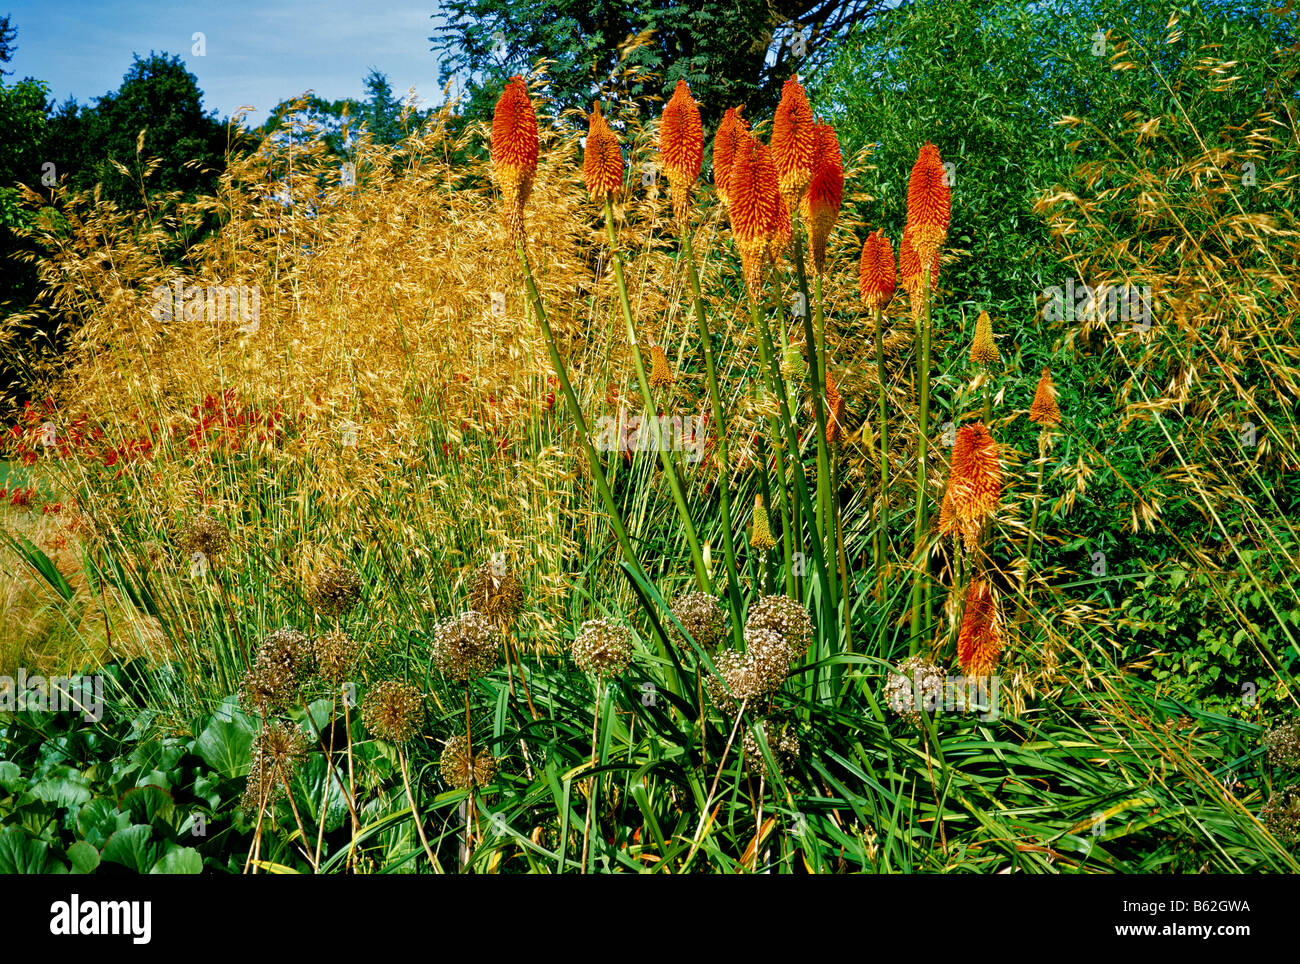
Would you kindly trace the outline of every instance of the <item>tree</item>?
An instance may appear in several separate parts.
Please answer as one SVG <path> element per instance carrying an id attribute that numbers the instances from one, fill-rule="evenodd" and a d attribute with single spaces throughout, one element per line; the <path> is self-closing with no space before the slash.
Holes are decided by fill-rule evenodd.
<path id="1" fill-rule="evenodd" d="M 11 15 L 0 16 L 0 63 L 7 63 L 11 62 L 13 54 L 16 49 L 12 43 L 16 36 L 16 28 L 11 26 Z M 14 73 L 0 68 L 0 80 L 3 76 Z"/>
<path id="2" fill-rule="evenodd" d="M 745 103 L 748 116 L 759 118 L 776 107 L 782 83 L 794 73 L 814 74 L 826 58 L 833 39 L 888 6 L 887 0 L 711 0 L 690 4 L 667 0 L 645 0 L 630 3 L 611 0 L 447 0 L 443 22 L 430 39 L 446 74 L 461 76 L 469 95 L 468 114 L 485 117 L 508 76 L 526 71 L 540 58 L 555 61 L 549 75 L 556 108 L 590 109 L 593 95 L 625 67 L 638 73 L 623 93 L 644 108 L 670 92 L 678 79 L 687 79 L 708 123 L 718 120 L 727 107 Z"/>
<path id="3" fill-rule="evenodd" d="M 137 171 L 137 146 L 144 131 L 140 157 L 157 158 L 160 164 L 147 189 L 179 190 L 187 198 L 213 191 L 224 162 L 226 139 L 224 125 L 202 107 L 202 92 L 178 56 L 151 53 L 148 58 L 135 57 L 118 90 L 98 98 L 95 107 L 80 107 L 73 101 L 66 102 L 52 118 L 46 151 L 62 176 L 66 175 L 74 188 L 89 188 L 102 182 L 104 195 L 124 207 L 139 207 L 143 202 Z M 125 175 L 113 162 L 126 167 Z"/>

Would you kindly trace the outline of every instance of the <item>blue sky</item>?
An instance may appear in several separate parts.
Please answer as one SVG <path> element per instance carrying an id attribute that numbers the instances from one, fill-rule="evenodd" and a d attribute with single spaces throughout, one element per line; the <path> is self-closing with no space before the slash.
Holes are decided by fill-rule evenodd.
<path id="1" fill-rule="evenodd" d="M 8 13 L 18 32 L 10 82 L 28 76 L 47 81 L 57 104 L 72 96 L 83 103 L 118 88 L 135 52 L 147 57 L 150 50 L 180 55 L 204 93 L 204 109 L 215 109 L 224 118 L 246 104 L 259 108 L 248 117 L 256 125 L 277 102 L 311 88 L 324 99 L 361 98 L 363 79 L 372 66 L 386 73 L 399 100 L 412 85 L 426 105 L 442 97 L 428 38 L 436 27 L 437 0 L 205 0 L 0 0 L 0 14 Z M 205 34 L 206 56 L 192 51 L 194 32 Z"/>

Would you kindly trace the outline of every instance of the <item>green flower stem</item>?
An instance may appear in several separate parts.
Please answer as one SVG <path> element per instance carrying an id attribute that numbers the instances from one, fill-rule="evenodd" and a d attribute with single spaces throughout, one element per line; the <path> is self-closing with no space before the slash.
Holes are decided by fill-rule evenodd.
<path id="1" fill-rule="evenodd" d="M 889 453 L 888 404 L 886 392 L 886 373 L 883 349 L 883 312 L 879 307 L 874 309 L 875 333 L 875 351 L 879 389 L 879 442 L 880 464 L 879 521 L 877 529 L 880 550 L 877 562 L 879 585 L 883 591 L 884 568 L 888 563 L 891 548 L 889 526 Z"/>
<path id="2" fill-rule="evenodd" d="M 724 414 L 712 346 L 712 338 L 703 301 L 701 285 L 695 261 L 690 231 L 684 228 L 681 232 L 681 247 L 685 257 L 704 358 L 707 384 L 722 470 L 719 482 L 721 502 L 724 556 L 727 570 L 727 592 L 732 615 L 732 628 L 738 647 L 742 642 L 743 625 L 741 617 L 742 601 L 732 525 L 731 497 L 730 493 L 731 467 Z"/>
<path id="3" fill-rule="evenodd" d="M 638 345 L 633 317 L 626 288 L 622 255 L 618 246 L 611 201 L 607 195 L 603 204 L 609 242 L 614 259 L 615 276 L 635 368 L 647 419 L 657 414 Z M 711 592 L 712 588 L 703 560 L 696 527 L 687 507 L 672 455 L 665 447 L 660 436 L 660 424 L 656 418 L 654 424 L 656 446 L 670 491 L 682 522 L 695 569 L 698 585 L 702 591 Z"/>
<path id="4" fill-rule="evenodd" d="M 920 317 L 920 350 L 918 358 L 917 380 L 919 429 L 914 540 L 914 555 L 915 571 L 912 596 L 911 634 L 909 651 L 912 656 L 918 652 L 923 628 L 928 627 L 931 604 L 927 574 L 928 558 L 925 547 L 928 501 L 926 492 L 930 404 L 929 373 L 931 360 L 930 327 L 930 284 L 931 272 L 928 266 L 922 265 L 922 297 Z M 925 623 L 922 622 L 922 603 L 924 599 Z"/>
<path id="5" fill-rule="evenodd" d="M 614 500 L 598 457 L 590 441 L 587 423 L 568 377 L 565 366 L 559 354 L 556 340 L 540 298 L 522 240 L 516 240 L 516 249 L 523 270 L 526 287 L 536 315 L 543 331 L 554 368 L 571 415 L 577 424 L 578 436 L 588 460 L 598 493 L 606 507 L 614 533 L 624 557 L 635 573 L 645 582 L 649 581 L 632 547 L 618 508 Z"/>

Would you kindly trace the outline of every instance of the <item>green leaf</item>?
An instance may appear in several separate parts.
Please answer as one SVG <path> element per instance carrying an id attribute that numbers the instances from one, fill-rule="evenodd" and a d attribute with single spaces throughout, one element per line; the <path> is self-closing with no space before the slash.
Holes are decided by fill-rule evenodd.
<path id="1" fill-rule="evenodd" d="M 162 843 L 152 840 L 152 827 L 144 824 L 134 824 L 126 828 L 115 832 L 109 839 L 102 852 L 101 856 L 104 861 L 118 863 L 141 874 L 148 873 L 161 856 Z"/>
<path id="2" fill-rule="evenodd" d="M 100 853 L 93 845 L 85 841 L 76 841 L 67 849 L 67 856 L 71 862 L 71 872 L 75 874 L 88 874 L 94 871 L 100 864 Z"/>
<path id="3" fill-rule="evenodd" d="M 173 846 L 151 867 L 150 874 L 201 874 L 203 869 L 203 861 L 201 856 L 195 848 Z"/>
<path id="4" fill-rule="evenodd" d="M 239 708 L 232 697 L 224 702 L 221 708 L 194 743 L 194 752 L 219 773 L 228 778 L 246 776 L 251 763 L 251 748 L 255 733 L 254 721 Z"/>
<path id="5" fill-rule="evenodd" d="M 0 874 L 48 874 L 66 872 L 66 868 L 54 856 L 48 843 L 34 838 L 21 828 L 11 827 L 0 832 Z"/>

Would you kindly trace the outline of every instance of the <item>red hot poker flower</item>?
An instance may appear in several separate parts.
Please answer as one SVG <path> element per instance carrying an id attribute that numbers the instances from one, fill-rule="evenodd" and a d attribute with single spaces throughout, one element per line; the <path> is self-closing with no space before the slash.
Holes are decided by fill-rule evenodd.
<path id="1" fill-rule="evenodd" d="M 898 266 L 898 280 L 908 293 L 914 316 L 918 314 L 920 309 L 922 276 L 920 260 L 914 244 L 914 231 L 910 226 L 905 228 L 900 242 Z M 937 285 L 938 275 L 938 258 L 932 262 L 931 275 L 931 291 Z"/>
<path id="2" fill-rule="evenodd" d="M 813 158 L 815 147 L 815 127 L 813 115 L 804 89 L 793 76 L 784 83 L 781 100 L 774 115 L 771 143 L 771 148 L 779 179 L 781 192 L 790 206 L 798 204 L 813 178 Z"/>
<path id="3" fill-rule="evenodd" d="M 894 257 L 891 243 L 878 228 L 868 236 L 863 245 L 859 265 L 859 291 L 863 305 L 870 309 L 884 309 L 893 298 L 896 283 Z"/>
<path id="4" fill-rule="evenodd" d="M 961 427 L 958 431 L 953 450 L 950 475 L 941 509 L 939 528 L 942 535 L 960 535 L 968 553 L 976 544 L 984 521 L 995 511 L 1000 501 L 1003 480 L 996 443 L 986 427 L 979 421 Z"/>
<path id="5" fill-rule="evenodd" d="M 515 75 L 508 83 L 495 108 L 491 141 L 491 154 L 496 180 L 502 195 L 503 220 L 513 240 L 523 239 L 524 229 L 524 212 L 531 190 L 538 162 L 538 132 L 536 116 L 522 77 Z"/>
<path id="6" fill-rule="evenodd" d="M 989 585 L 984 580 L 974 579 L 969 585 L 966 597 L 965 608 L 958 638 L 958 657 L 964 673 L 968 676 L 984 677 L 992 675 L 996 669 L 1003 644 L 1001 618 L 996 600 Z"/>
<path id="7" fill-rule="evenodd" d="M 722 123 L 715 135 L 713 151 L 713 162 L 714 182 L 719 195 L 729 208 L 731 202 L 731 197 L 729 177 L 738 145 L 742 143 L 742 135 L 747 135 L 749 127 L 747 122 L 740 116 L 743 105 L 726 110 Z"/>
<path id="8" fill-rule="evenodd" d="M 802 213 L 808 229 L 814 266 L 818 274 L 824 274 L 826 249 L 829 235 L 838 217 L 842 203 L 844 178 L 841 152 L 833 126 L 825 124 L 816 124 L 812 167 L 813 173 L 809 188 L 802 201 Z"/>
<path id="9" fill-rule="evenodd" d="M 938 150 L 933 143 L 925 142 L 912 169 L 909 183 L 907 207 L 907 227 L 912 229 L 914 244 L 922 267 L 933 263 L 949 229 L 951 214 L 951 194 L 946 175 Z"/>
<path id="10" fill-rule="evenodd" d="M 746 282 L 752 296 L 757 297 L 762 274 L 777 227 L 781 221 L 781 198 L 777 185 L 776 173 L 767 148 L 745 131 L 740 131 L 728 178 L 731 200 L 729 211 L 733 234 L 741 256 Z"/>
<path id="11" fill-rule="evenodd" d="M 584 155 L 584 181 L 592 198 L 598 202 L 618 192 L 622 185 L 624 168 L 621 150 L 615 136 L 602 115 L 599 104 L 595 104 L 589 119 L 589 126 Z"/>
<path id="12" fill-rule="evenodd" d="M 685 81 L 680 79 L 662 115 L 659 136 L 660 163 L 668 177 L 675 217 L 683 225 L 689 216 L 690 194 L 701 169 L 703 140 L 700 111 Z"/>
<path id="13" fill-rule="evenodd" d="M 1031 421 L 1043 426 L 1051 426 L 1061 424 L 1061 414 L 1049 368 L 1045 366 L 1038 384 L 1028 417 Z"/>

